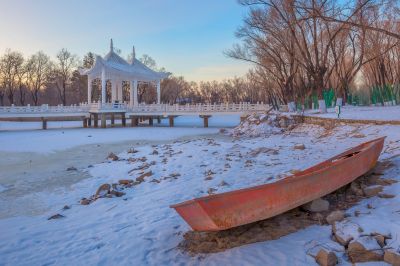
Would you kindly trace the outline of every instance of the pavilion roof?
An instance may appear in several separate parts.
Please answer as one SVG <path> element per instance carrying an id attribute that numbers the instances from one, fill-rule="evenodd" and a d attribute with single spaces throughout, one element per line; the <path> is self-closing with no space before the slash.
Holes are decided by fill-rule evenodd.
<path id="1" fill-rule="evenodd" d="M 111 39 L 110 49 L 109 53 L 102 58 L 101 56 L 97 55 L 96 56 L 94 65 L 88 69 L 80 69 L 80 75 L 88 75 L 94 77 L 101 77 L 103 66 L 105 69 L 107 79 L 116 78 L 127 80 L 150 81 L 155 81 L 163 79 L 169 76 L 171 73 L 162 72 L 158 72 L 151 69 L 135 58 L 135 52 L 133 47 L 133 58 L 131 62 L 128 62 L 124 59 L 114 52 L 112 40 Z"/>

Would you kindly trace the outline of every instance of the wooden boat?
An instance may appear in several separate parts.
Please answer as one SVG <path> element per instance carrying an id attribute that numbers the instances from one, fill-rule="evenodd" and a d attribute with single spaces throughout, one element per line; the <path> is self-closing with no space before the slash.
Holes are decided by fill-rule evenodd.
<path id="1" fill-rule="evenodd" d="M 276 182 L 198 198 L 177 204 L 172 206 L 189 225 L 196 231 L 219 231 L 265 219 L 272 217 L 316 199 L 328 194 L 353 181 L 358 177 L 364 174 L 374 167 L 378 159 L 383 147 L 385 136 L 371 141 L 366 142 L 336 156 L 305 170 L 285 178 Z"/>

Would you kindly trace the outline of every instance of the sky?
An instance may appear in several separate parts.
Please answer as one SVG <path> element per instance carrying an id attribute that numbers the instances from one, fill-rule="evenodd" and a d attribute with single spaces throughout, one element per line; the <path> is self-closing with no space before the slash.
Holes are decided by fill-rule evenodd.
<path id="1" fill-rule="evenodd" d="M 132 50 L 132 45 L 135 46 L 136 56 L 140 58 L 144 54 L 148 54 L 157 62 L 157 66 L 162 67 L 177 76 L 183 76 L 189 81 L 212 80 L 220 80 L 244 75 L 252 65 L 226 57 L 224 52 L 240 41 L 235 36 L 235 32 L 241 25 L 248 9 L 239 5 L 236 0 L 76 0 L 0 0 L 0 55 L 8 48 L 19 51 L 28 56 L 41 50 L 54 58 L 57 52 L 62 48 L 66 48 L 81 58 L 90 51 L 103 56 L 108 52 L 111 37 L 115 47 L 121 50 L 121 56 L 126 57 Z"/>

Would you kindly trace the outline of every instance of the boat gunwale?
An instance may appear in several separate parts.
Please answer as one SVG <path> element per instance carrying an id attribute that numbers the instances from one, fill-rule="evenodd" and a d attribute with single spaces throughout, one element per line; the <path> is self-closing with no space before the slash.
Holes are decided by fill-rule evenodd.
<path id="1" fill-rule="evenodd" d="M 383 136 L 378 138 L 362 143 L 343 152 L 335 156 L 317 164 L 306 169 L 300 172 L 286 177 L 278 181 L 259 185 L 225 192 L 212 195 L 203 196 L 203 197 L 196 198 L 172 205 L 169 207 L 175 209 L 183 206 L 190 205 L 194 203 L 199 203 L 204 200 L 213 199 L 232 194 L 240 193 L 259 189 L 266 186 L 271 185 L 279 185 L 286 182 L 294 180 L 294 178 L 300 178 L 312 174 L 317 174 L 325 170 L 330 167 L 341 164 L 350 159 L 356 158 L 362 155 L 364 151 L 371 148 L 374 144 L 383 140 L 387 137 Z M 339 160 L 332 162 L 335 158 L 339 158 L 346 155 L 352 151 L 357 149 L 362 151 L 358 153 L 343 160 Z M 323 165 L 323 163 L 327 165 L 309 172 L 310 169 L 316 167 Z M 371 146 L 363 150 L 362 147 L 366 146 L 371 144 Z"/>

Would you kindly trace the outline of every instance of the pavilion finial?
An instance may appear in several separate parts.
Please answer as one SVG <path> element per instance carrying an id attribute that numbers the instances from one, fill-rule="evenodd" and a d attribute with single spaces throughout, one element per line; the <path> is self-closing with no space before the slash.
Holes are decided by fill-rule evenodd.
<path id="1" fill-rule="evenodd" d="M 113 41 L 111 37 L 110 46 L 110 51 L 113 52 L 114 50 L 113 45 Z"/>
<path id="2" fill-rule="evenodd" d="M 132 49 L 132 65 L 134 63 L 136 55 L 135 52 L 135 47 L 133 44 Z"/>

